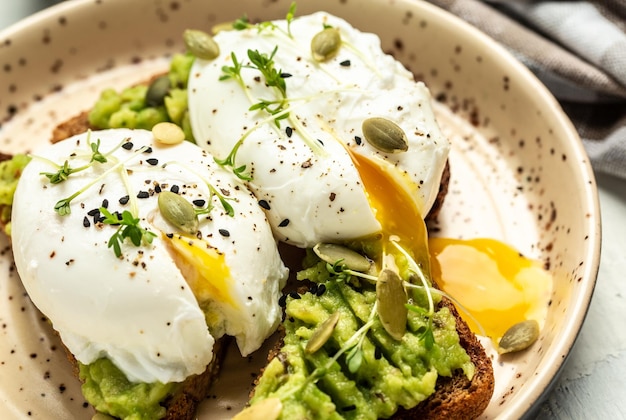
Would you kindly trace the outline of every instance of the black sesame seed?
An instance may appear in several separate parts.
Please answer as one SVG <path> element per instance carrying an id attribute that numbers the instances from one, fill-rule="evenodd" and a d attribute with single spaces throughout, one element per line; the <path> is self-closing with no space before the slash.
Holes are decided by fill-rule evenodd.
<path id="1" fill-rule="evenodd" d="M 90 221 L 89 221 L 88 217 L 85 216 L 83 220 L 83 226 L 86 228 L 90 227 L 91 225 Z"/>
<path id="2" fill-rule="evenodd" d="M 160 185 L 156 185 L 154 189 L 156 193 L 160 193 L 161 191 L 161 189 Z"/>
<path id="3" fill-rule="evenodd" d="M 167 233 L 166 236 L 170 239 L 171 239 L 175 236 L 171 233 Z"/>
<path id="4" fill-rule="evenodd" d="M 108 208 L 109 202 L 107 199 L 104 199 L 102 202 L 101 207 L 106 208 Z"/>
<path id="5" fill-rule="evenodd" d="M 351 64 L 350 60 L 345 60 L 341 62 L 340 61 L 340 65 L 345 67 L 349 67 Z"/>
<path id="6" fill-rule="evenodd" d="M 324 144 L 322 140 L 321 139 L 317 139 L 318 142 L 323 146 L 324 146 Z"/>
<path id="7" fill-rule="evenodd" d="M 321 296 L 325 293 L 326 289 L 326 288 L 325 284 L 319 284 L 317 292 L 316 291 L 316 296 Z"/>
<path id="8" fill-rule="evenodd" d="M 149 192 L 145 191 L 141 191 L 137 194 L 137 198 L 144 199 L 149 197 Z"/>
<path id="9" fill-rule="evenodd" d="M 120 204 L 124 205 L 128 203 L 129 201 L 129 196 L 127 195 L 122 197 L 118 200 Z"/>
<path id="10" fill-rule="evenodd" d="M 357 145 L 361 145 L 362 144 L 362 140 L 361 137 L 357 136 L 354 137 L 354 138 Z"/>
<path id="11" fill-rule="evenodd" d="M 310 286 L 309 291 L 310 293 L 315 294 L 317 293 L 318 289 L 318 284 L 316 283 L 314 283 Z"/>
<path id="12" fill-rule="evenodd" d="M 287 137 L 291 138 L 291 137 L 293 133 L 293 129 L 291 127 L 287 126 L 286 129 L 286 133 Z"/>
<path id="13" fill-rule="evenodd" d="M 154 158 L 149 158 L 151 159 L 147 159 L 146 162 L 151 165 L 154 166 L 158 164 L 158 159 Z"/>
<path id="14" fill-rule="evenodd" d="M 133 143 L 131 142 L 127 142 L 125 143 L 121 146 L 121 147 L 125 149 L 126 150 L 131 150 L 133 147 Z"/>
<path id="15" fill-rule="evenodd" d="M 148 154 L 153 152 L 153 151 L 152 147 L 147 147 L 145 151 L 142 153 L 144 153 Z"/>
<path id="16" fill-rule="evenodd" d="M 293 299 L 301 299 L 301 297 L 296 291 L 292 291 L 289 293 L 289 297 L 291 297 Z"/>
<path id="17" fill-rule="evenodd" d="M 225 237 L 229 237 L 230 236 L 230 232 L 228 230 L 224 229 L 219 229 L 219 233 L 223 236 Z"/>
<path id="18" fill-rule="evenodd" d="M 270 207 L 269 203 L 265 200 L 260 200 L 258 203 L 260 207 L 261 207 L 266 210 L 270 210 L 271 207 Z"/>
<path id="19" fill-rule="evenodd" d="M 288 226 L 290 222 L 289 219 L 285 219 L 281 221 L 278 226 L 280 227 L 284 227 Z"/>
<path id="20" fill-rule="evenodd" d="M 173 185 L 170 189 L 171 192 L 178 194 L 179 192 L 179 186 L 175 185 Z"/>
<path id="21" fill-rule="evenodd" d="M 380 347 L 375 347 L 375 349 L 374 356 L 376 360 L 380 360 L 382 356 L 382 351 Z"/>
<path id="22" fill-rule="evenodd" d="M 97 208 L 90 210 L 87 214 L 90 216 L 99 216 L 100 214 L 100 210 Z"/>
<path id="23" fill-rule="evenodd" d="M 292 77 L 292 74 L 288 73 L 282 73 L 280 74 L 281 78 L 287 78 Z"/>
<path id="24" fill-rule="evenodd" d="M 193 201 L 193 204 L 199 207 L 204 207 L 206 201 L 202 199 L 197 199 Z"/>
<path id="25" fill-rule="evenodd" d="M 286 303 L 287 295 L 282 295 L 279 299 L 278 303 L 280 307 L 284 308 L 285 306 L 286 308 Z"/>

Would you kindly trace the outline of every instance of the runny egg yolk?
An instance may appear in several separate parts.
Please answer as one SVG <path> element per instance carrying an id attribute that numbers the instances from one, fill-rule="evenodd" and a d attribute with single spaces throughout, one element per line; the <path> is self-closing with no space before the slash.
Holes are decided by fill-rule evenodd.
<path id="1" fill-rule="evenodd" d="M 427 231 L 421 215 L 414 202 L 409 196 L 386 171 L 370 159 L 359 154 L 348 151 L 359 173 L 371 207 L 375 211 L 375 216 L 382 227 L 383 239 L 385 243 L 389 242 L 391 236 L 397 236 L 402 247 L 412 253 L 415 260 L 422 268 L 427 278 L 429 277 L 429 259 L 427 251 Z"/>
<path id="2" fill-rule="evenodd" d="M 429 243 L 433 276 L 437 286 L 456 299 L 460 306 L 460 313 L 474 332 L 498 340 L 508 328 L 519 322 L 530 319 L 536 319 L 541 325 L 547 310 L 552 281 L 550 274 L 538 262 L 527 258 L 511 247 L 495 239 L 479 239 L 465 240 L 438 238 L 430 238 Z"/>
<path id="3" fill-rule="evenodd" d="M 191 288 L 196 298 L 200 304 L 213 300 L 228 304 L 236 309 L 237 305 L 230 293 L 232 278 L 225 260 L 225 256 L 207 242 L 196 238 L 192 238 L 181 235 L 175 235 L 171 237 L 165 236 L 170 246 L 169 248 L 174 258 L 175 263 Z"/>
<path id="4" fill-rule="evenodd" d="M 542 325 L 548 306 L 552 284 L 552 278 L 539 262 L 528 259 L 506 244 L 493 239 L 464 240 L 437 238 L 428 239 L 426 227 L 422 217 L 414 202 L 389 174 L 373 161 L 359 154 L 349 151 L 368 195 L 368 199 L 383 230 L 383 240 L 386 244 L 392 235 L 399 237 L 401 245 L 412 253 L 416 261 L 422 268 L 424 275 L 451 297 L 460 305 L 459 312 L 474 332 L 497 340 L 513 325 L 524 320 L 535 319 Z"/>

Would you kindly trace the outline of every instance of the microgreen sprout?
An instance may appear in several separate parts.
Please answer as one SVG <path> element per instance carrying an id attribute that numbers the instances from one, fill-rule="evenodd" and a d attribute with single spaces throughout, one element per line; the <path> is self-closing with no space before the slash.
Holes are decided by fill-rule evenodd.
<path id="1" fill-rule="evenodd" d="M 404 248 L 396 241 L 392 240 L 391 243 L 400 253 L 404 255 L 408 262 L 410 271 L 418 277 L 422 284 L 423 289 L 426 291 L 428 302 L 428 309 L 408 304 L 405 306 L 411 311 L 420 313 L 427 318 L 427 325 L 421 328 L 420 337 L 424 342 L 426 349 L 430 350 L 434 344 L 434 336 L 433 332 L 432 319 L 435 311 L 433 297 L 430 288 L 430 286 L 422 270 Z"/>
<path id="2" fill-rule="evenodd" d="M 287 31 L 285 31 L 274 23 L 270 21 L 266 21 L 255 24 L 251 23 L 246 15 L 244 15 L 234 21 L 232 25 L 233 29 L 238 30 L 244 30 L 253 28 L 257 28 L 259 34 L 266 30 L 273 31 L 278 31 L 283 34 L 290 38 L 293 38 L 290 26 L 295 17 L 296 7 L 296 3 L 292 2 L 288 11 L 286 15 L 285 19 L 287 23 Z"/>
<path id="3" fill-rule="evenodd" d="M 145 151 L 148 147 L 144 147 L 139 149 L 128 158 L 125 160 L 117 163 L 77 191 L 71 195 L 58 201 L 54 207 L 55 212 L 62 216 L 69 215 L 71 212 L 70 204 L 74 199 L 94 185 L 101 181 L 105 177 L 109 174 L 120 169 L 126 163 Z"/>
<path id="4" fill-rule="evenodd" d="M 286 16 L 287 26 L 287 31 L 290 38 L 294 38 L 291 32 L 291 24 L 293 21 L 295 17 L 296 9 L 296 2 L 292 2 Z"/>
<path id="5" fill-rule="evenodd" d="M 103 207 L 100 207 L 99 210 L 104 217 L 103 223 L 119 227 L 111 237 L 108 243 L 108 247 L 113 249 L 117 258 L 121 257 L 122 253 L 121 248 L 126 238 L 130 239 L 131 243 L 138 247 L 144 244 L 150 244 L 157 235 L 139 225 L 140 219 L 133 216 L 130 212 L 126 210 L 118 217 L 118 213 L 113 214 Z"/>
<path id="6" fill-rule="evenodd" d="M 326 268 L 329 273 L 334 276 L 337 281 L 349 281 L 352 275 L 353 276 L 361 278 L 374 282 L 378 281 L 376 276 L 375 276 L 353 270 L 349 269 L 343 262 L 342 260 L 337 260 L 334 264 L 326 263 Z"/>
<path id="7" fill-rule="evenodd" d="M 87 141 L 91 150 L 91 156 L 88 164 L 75 168 L 70 167 L 68 159 L 62 165 L 58 165 L 53 162 L 43 158 L 38 158 L 38 159 L 47 161 L 58 169 L 57 172 L 42 172 L 41 174 L 48 178 L 52 184 L 58 184 L 67 180 L 71 174 L 85 170 L 92 166 L 94 162 L 105 163 L 107 162 L 107 157 L 99 151 L 100 143 L 100 138 L 94 143 L 90 142 L 91 132 L 88 132 Z"/>
<path id="8" fill-rule="evenodd" d="M 223 159 L 221 159 L 214 157 L 215 162 L 220 166 L 231 167 L 234 174 L 240 179 L 244 181 L 252 181 L 252 177 L 246 173 L 247 166 L 245 164 L 237 166 L 236 161 L 236 157 L 240 147 L 244 143 L 245 139 L 257 129 L 272 121 L 276 118 L 280 118 L 284 114 L 288 113 L 297 106 L 293 106 L 283 110 L 279 113 L 271 116 L 248 129 L 236 143 L 227 156 Z M 313 150 L 322 155 L 326 155 L 326 151 L 319 145 L 319 143 L 309 136 L 306 130 L 297 119 L 290 119 L 294 124 L 295 128 L 294 131 L 298 131 L 307 145 Z M 312 97 L 300 99 L 304 101 L 313 99 L 317 96 L 310 96 Z"/>
<path id="9" fill-rule="evenodd" d="M 207 202 L 207 206 L 202 208 L 196 209 L 196 214 L 198 215 L 207 214 L 211 212 L 214 207 L 211 199 L 213 196 L 217 197 L 220 203 L 226 212 L 229 217 L 234 217 L 234 209 L 231 204 L 227 201 L 228 199 L 222 194 L 215 189 L 211 184 L 207 183 L 207 185 L 210 191 L 211 195 Z"/>
<path id="10" fill-rule="evenodd" d="M 326 373 L 332 366 L 344 353 L 349 352 L 346 356 L 346 362 L 348 365 L 350 372 L 354 373 L 358 371 L 363 361 L 363 354 L 362 345 L 368 332 L 375 323 L 376 303 L 374 303 L 367 322 L 360 327 L 343 345 L 328 362 L 325 366 L 317 368 L 310 373 L 306 379 L 300 386 L 293 389 L 282 398 L 286 399 L 302 390 L 310 383 L 314 383 L 326 374 Z"/>

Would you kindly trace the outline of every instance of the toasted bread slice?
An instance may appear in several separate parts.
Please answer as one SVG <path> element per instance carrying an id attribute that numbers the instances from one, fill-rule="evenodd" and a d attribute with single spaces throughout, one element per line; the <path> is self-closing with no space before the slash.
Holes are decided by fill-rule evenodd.
<path id="1" fill-rule="evenodd" d="M 494 379 L 492 362 L 478 339 L 458 313 L 455 307 L 450 300 L 444 297 L 439 305 L 447 307 L 456 319 L 456 327 L 461 346 L 465 349 L 475 366 L 475 373 L 471 381 L 462 373 L 449 377 L 438 376 L 436 392 L 417 406 L 410 410 L 401 410 L 397 412 L 394 418 L 401 419 L 473 419 L 478 417 L 487 407 L 494 391 Z"/>
<path id="2" fill-rule="evenodd" d="M 400 408 L 392 418 L 406 420 L 414 419 L 443 420 L 453 419 L 458 420 L 468 420 L 477 418 L 484 412 L 490 401 L 494 390 L 494 378 L 492 362 L 476 336 L 461 317 L 453 303 L 443 296 L 438 308 L 447 307 L 456 320 L 456 329 L 460 339 L 460 344 L 466 351 L 475 367 L 475 373 L 470 381 L 462 371 L 455 372 L 452 377 L 438 376 L 435 393 L 432 394 L 418 405 L 410 409 Z M 268 362 L 280 354 L 283 343 L 282 336 L 268 354 Z M 257 384 L 262 375 L 263 370 L 254 383 Z M 250 397 L 254 395 L 255 391 L 253 387 Z M 283 336 L 285 332 L 282 327 L 280 331 Z M 306 291 L 298 289 L 302 292 Z"/>

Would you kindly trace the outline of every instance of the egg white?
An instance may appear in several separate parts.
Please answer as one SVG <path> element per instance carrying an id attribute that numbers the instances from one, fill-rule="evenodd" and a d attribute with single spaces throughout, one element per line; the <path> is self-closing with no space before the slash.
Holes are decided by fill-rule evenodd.
<path id="1" fill-rule="evenodd" d="M 243 355 L 251 353 L 277 328 L 281 315 L 278 298 L 287 276 L 287 270 L 280 259 L 270 227 L 254 196 L 231 174 L 218 167 L 207 153 L 187 141 L 175 146 L 158 146 L 149 131 L 119 129 L 82 134 L 36 151 L 35 157 L 25 168 L 16 190 L 12 216 L 12 243 L 17 270 L 33 302 L 49 318 L 65 344 L 81 363 L 90 363 L 101 357 L 108 357 L 132 380 L 146 382 L 174 382 L 202 372 L 211 360 L 214 339 L 224 334 L 234 335 Z M 198 264 L 177 257 L 171 245 L 178 238 L 180 243 L 194 243 L 202 256 L 204 246 L 224 261 L 231 278 L 222 285 L 222 279 L 206 279 L 218 285 L 230 302 L 221 301 L 209 293 L 199 302 L 183 275 L 199 272 Z M 207 215 L 200 216 L 199 234 L 195 237 L 181 237 L 177 229 L 162 217 L 157 204 L 158 188 L 165 189 L 177 185 L 181 195 L 188 200 L 210 200 L 215 208 Z M 152 243 L 136 247 L 127 240 L 122 246 L 122 256 L 118 259 L 107 243 L 118 227 L 95 222 L 88 212 L 101 206 L 106 199 L 111 212 L 129 210 L 136 204 L 141 226 L 157 234 Z M 106 163 L 96 163 L 84 171 L 70 175 L 67 181 L 54 185 L 40 173 L 57 171 L 53 163 L 61 165 L 67 160 L 73 169 L 87 163 L 91 155 L 90 142 L 102 141 L 99 150 L 104 153 L 113 150 Z M 55 203 L 81 189 L 119 162 L 131 158 L 123 167 L 104 176 L 72 201 L 70 215 L 60 216 L 54 210 Z M 228 216 L 216 196 L 211 197 L 207 182 L 221 192 L 234 209 L 234 217 Z M 118 146 L 125 138 L 132 143 L 131 151 Z M 144 146 L 152 148 L 150 153 L 133 154 Z M 131 195 L 129 203 L 121 205 L 119 198 Z M 141 192 L 149 193 L 147 198 L 132 198 Z M 128 182 L 123 181 L 122 173 L 127 174 Z"/>
<path id="2" fill-rule="evenodd" d="M 295 19 L 290 26 L 292 38 L 286 35 L 287 23 L 281 20 L 273 23 L 280 29 L 221 31 L 214 37 L 220 48 L 220 56 L 210 61 L 197 59 L 192 68 L 188 88 L 191 123 L 198 145 L 220 158 L 226 158 L 241 137 L 246 137 L 236 156 L 236 166 L 244 165 L 253 179 L 248 185 L 259 199 L 269 203 L 268 217 L 278 239 L 303 247 L 310 247 L 317 243 L 359 238 L 381 231 L 381 225 L 369 204 L 367 192 L 346 148 L 375 161 L 388 176 L 411 197 L 420 213 L 425 216 L 436 198 L 450 145 L 439 129 L 432 110 L 430 93 L 423 83 L 415 82 L 411 73 L 393 58 L 382 51 L 377 35 L 359 32 L 343 20 L 323 12 Z M 276 91 L 268 87 L 259 71 L 249 68 L 248 49 L 270 56 L 277 46 L 273 60 L 276 69 L 289 75 L 285 80 L 291 120 L 282 119 L 278 128 L 267 112 L 248 109 L 261 99 L 270 100 L 278 98 Z M 409 150 L 401 153 L 384 153 L 371 146 L 362 135 L 361 123 L 368 117 L 384 117 L 398 124 L 408 136 Z M 314 62 L 310 50 L 310 40 L 325 24 L 339 29 L 344 43 L 336 57 L 324 63 Z M 233 79 L 221 80 L 224 66 L 233 66 L 232 53 L 243 66 L 241 76 L 248 93 Z M 313 148 L 306 144 L 305 137 L 317 144 Z"/>

